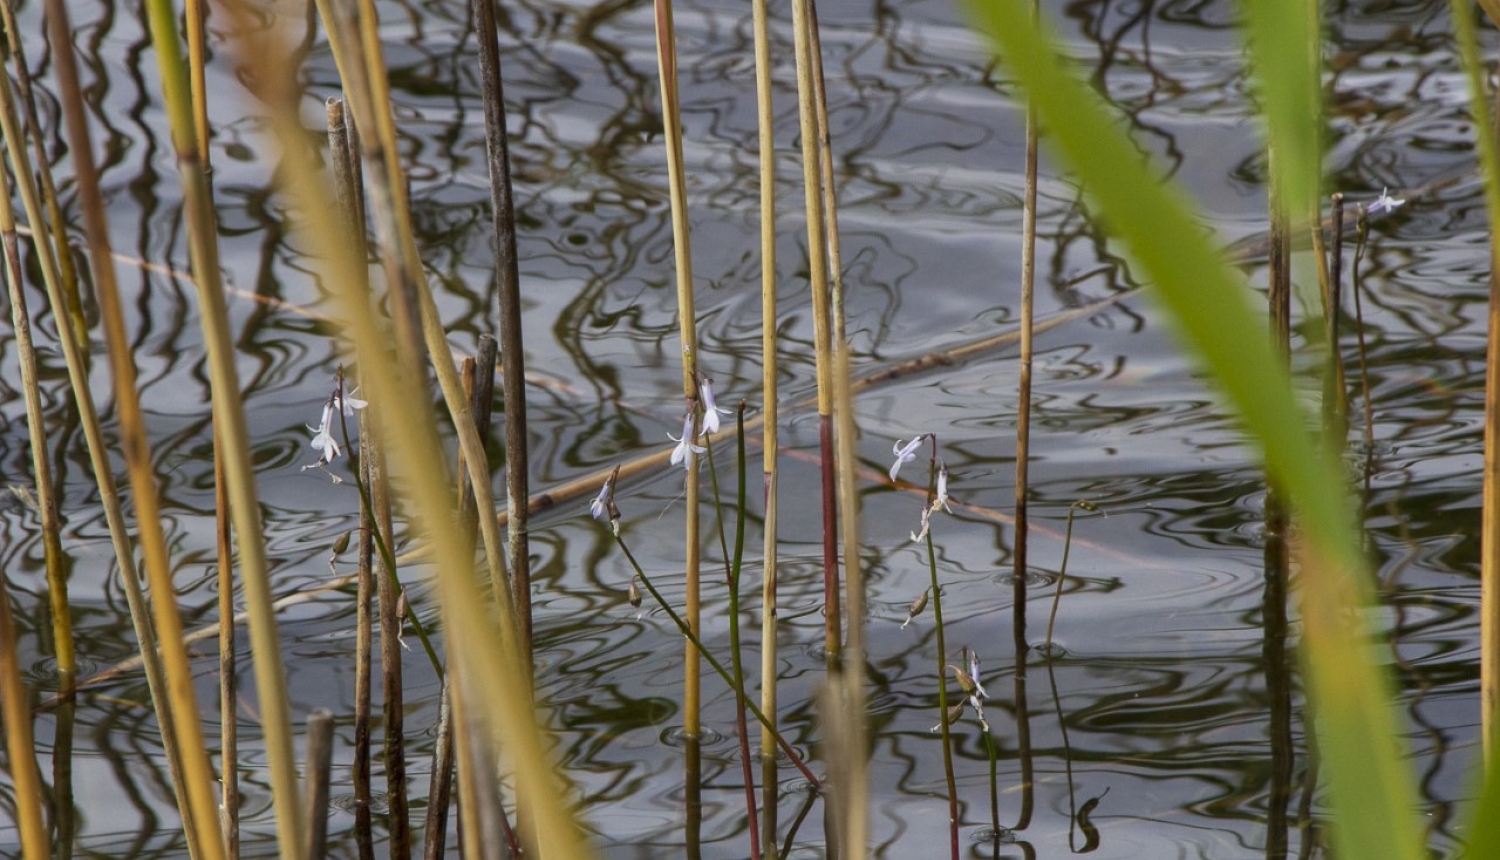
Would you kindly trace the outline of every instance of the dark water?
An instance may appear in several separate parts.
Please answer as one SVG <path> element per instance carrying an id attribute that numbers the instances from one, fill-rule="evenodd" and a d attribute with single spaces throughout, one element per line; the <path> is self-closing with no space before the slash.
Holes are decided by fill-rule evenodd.
<path id="1" fill-rule="evenodd" d="M 1093 798 L 1098 858 L 1263 856 L 1316 839 L 1317 828 L 1279 823 L 1308 803 L 1308 735 L 1298 681 L 1269 671 L 1280 636 L 1266 629 L 1261 471 L 1144 294 L 1038 338 L 1032 472 L 1033 564 L 1055 571 L 1067 506 L 1085 498 L 1101 509 L 1078 520 L 1052 666 L 1033 651 L 1017 686 L 1010 526 L 990 514 L 1012 511 L 1017 365 L 1006 352 L 876 388 L 860 399 L 864 550 L 870 605 L 873 834 L 882 857 L 939 856 L 947 834 L 931 614 L 900 630 L 907 604 L 926 587 L 925 555 L 909 539 L 922 499 L 878 481 L 894 439 L 939 433 L 961 509 L 934 522 L 952 660 L 963 644 L 982 652 L 999 759 L 1001 824 L 1030 817 L 1003 855 L 1058 857 L 1069 851 L 1070 810 Z M 1477 735 L 1477 569 L 1486 241 L 1464 92 L 1443 2 L 1342 4 L 1329 17 L 1330 183 L 1360 202 L 1389 186 L 1408 206 L 1375 222 L 1363 269 L 1373 408 L 1373 465 L 1354 455 L 1350 474 L 1369 474 L 1368 541 L 1384 590 L 1374 621 L 1393 646 L 1414 771 L 1436 851 L 1453 856 Z M 522 236 L 533 488 L 545 488 L 669 446 L 682 409 L 670 237 L 650 4 L 503 3 L 502 38 Z M 835 2 L 820 7 L 840 193 L 849 326 L 860 371 L 1012 329 L 1018 316 L 1023 134 L 1016 90 L 948 2 Z M 660 612 L 638 616 L 623 600 L 629 569 L 580 500 L 534 522 L 538 683 L 584 818 L 606 857 L 677 856 L 682 850 L 679 635 Z M 194 624 L 215 620 L 213 496 L 207 385 L 192 285 L 151 265 L 187 268 L 179 195 L 150 52 L 132 6 L 78 1 L 72 12 L 82 54 L 122 279 L 184 611 Z M 317 458 L 307 443 L 341 354 L 333 329 L 315 316 L 329 304 L 270 184 L 273 150 L 226 62 L 211 67 L 214 175 L 231 303 L 277 590 L 286 594 L 327 580 L 326 549 L 357 517 L 355 489 L 299 467 Z M 1201 202 L 1216 236 L 1253 245 L 1265 229 L 1263 167 L 1232 3 L 1047 3 L 1077 66 L 1111 97 L 1139 146 Z M 754 83 L 748 6 L 707 0 L 677 5 L 701 359 L 724 401 L 760 402 Z M 455 350 L 496 326 L 476 51 L 462 2 L 380 4 L 419 240 Z M 184 857 L 143 679 L 133 673 L 88 693 L 79 706 L 75 760 L 81 853 Z M 49 316 L 38 313 L 50 451 L 60 475 L 81 660 L 102 668 L 136 651 Z M 781 716 L 799 747 L 815 741 L 811 701 L 822 674 L 815 416 L 804 407 L 783 412 Z M 814 390 L 788 4 L 773 4 L 784 399 L 790 405 Z M 1135 286 L 1130 264 L 1094 224 L 1077 188 L 1044 159 L 1040 196 L 1038 317 L 1046 318 Z M 293 609 L 283 626 L 296 715 L 329 706 L 351 737 L 353 609 L 342 596 Z M 740 857 L 749 852 L 729 694 L 710 677 L 704 771 L 704 857 Z M 9 495 L 0 505 L 0 554 L 23 627 L 23 660 L 46 691 L 51 652 L 35 513 Z M 669 469 L 620 488 L 627 535 L 670 596 L 681 598 L 681 472 Z M 968 856 L 990 856 L 987 753 L 969 717 L 954 744 Z M 0 466 L 8 485 L 27 486 L 31 469 L 13 340 L 0 340 Z M 241 720 L 247 852 L 271 855 L 269 802 L 250 689 Z M 419 755 L 429 747 L 437 686 L 419 653 L 411 654 L 407 721 Z M 314 34 L 307 66 L 309 128 L 337 87 L 331 54 Z M 728 641 L 724 587 L 708 579 L 705 631 L 721 655 Z M 1273 766 L 1273 703 L 1291 697 L 1290 772 Z M 27 42 L 51 129 L 57 123 L 49 55 L 39 37 Z M 1027 642 L 1044 638 L 1050 573 L 1029 588 Z M 820 856 L 820 813 L 799 831 L 793 857 Z M 207 644 L 196 663 L 205 704 L 214 699 L 216 656 Z M 798 774 L 786 767 L 782 822 L 796 815 Z M 44 714 L 36 727 L 47 772 L 55 724 Z M 335 810 L 331 828 L 347 854 L 352 816 Z M 346 747 L 336 757 L 335 794 L 349 792 Z M 41 33 L 34 2 L 20 13 L 29 34 Z M 70 175 L 64 146 L 51 140 L 61 179 Z M 425 792 L 427 763 L 417 758 L 412 787 Z M 275 14 L 301 22 L 300 4 L 281 3 Z M 1023 758 L 1034 768 L 1032 792 L 1020 788 Z M 0 851 L 18 836 L 0 819 Z"/>

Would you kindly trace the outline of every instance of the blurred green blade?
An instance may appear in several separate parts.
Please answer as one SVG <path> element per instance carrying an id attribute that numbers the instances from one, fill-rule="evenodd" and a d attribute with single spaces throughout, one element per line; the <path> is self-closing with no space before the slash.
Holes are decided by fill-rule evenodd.
<path id="1" fill-rule="evenodd" d="M 1336 459 L 1319 451 L 1307 428 L 1313 426 L 1296 403 L 1287 370 L 1272 351 L 1264 312 L 1254 306 L 1251 291 L 1223 261 L 1175 187 L 1164 186 L 1152 175 L 1099 96 L 1063 69 L 1058 55 L 1018 0 L 966 0 L 974 19 L 1000 48 L 1001 57 L 1029 92 L 1053 148 L 1084 183 L 1110 231 L 1121 239 L 1156 286 L 1155 293 L 1176 320 L 1180 334 L 1212 373 L 1264 455 L 1270 473 L 1292 498 L 1303 537 L 1299 549 L 1303 646 L 1335 820 L 1335 846 L 1344 858 L 1421 858 L 1413 780 L 1403 760 L 1388 680 L 1374 663 L 1359 607 L 1368 604 L 1367 574 L 1356 548 L 1342 468 Z M 1308 68 L 1271 69 L 1272 64 L 1304 63 L 1314 49 L 1303 41 L 1294 52 L 1265 51 L 1259 56 L 1268 85 L 1260 90 L 1282 138 L 1297 140 L 1299 127 L 1308 138 L 1292 144 L 1279 163 L 1303 166 L 1315 161 L 1316 93 L 1308 87 Z M 1253 15 L 1260 33 L 1276 33 L 1282 16 L 1306 16 L 1279 31 L 1299 39 L 1310 38 L 1316 20 L 1297 2 L 1267 3 Z M 1315 185 L 1304 176 L 1297 192 L 1310 201 Z"/>

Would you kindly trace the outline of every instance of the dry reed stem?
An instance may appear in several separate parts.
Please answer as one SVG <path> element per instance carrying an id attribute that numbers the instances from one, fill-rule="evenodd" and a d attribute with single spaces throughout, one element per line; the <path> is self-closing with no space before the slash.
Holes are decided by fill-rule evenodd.
<path id="1" fill-rule="evenodd" d="M 518 792 L 527 799 L 535 826 L 527 850 L 544 850 L 554 859 L 586 856 L 574 822 L 566 807 L 529 692 L 512 669 L 517 662 L 513 618 L 497 618 L 475 584 L 472 545 L 449 513 L 455 505 L 435 428 L 424 411 L 402 408 L 402 404 L 425 402 L 425 391 L 414 371 L 422 357 L 397 337 L 394 356 L 388 350 L 391 339 L 382 333 L 366 296 L 351 289 L 351 274 L 361 265 L 337 239 L 337 218 L 317 166 L 302 144 L 302 128 L 297 109 L 300 95 L 285 45 L 268 32 L 246 27 L 232 47 L 242 69 L 253 57 L 258 74 L 247 76 L 249 88 L 270 108 L 268 128 L 279 145 L 284 189 L 304 217 L 298 226 L 339 297 L 358 348 L 362 382 L 370 387 L 370 411 L 401 463 L 409 491 L 414 527 L 429 534 L 435 549 L 434 583 L 451 649 L 461 647 L 487 658 L 461 662 L 460 695 L 474 697 L 473 711 L 489 730 L 475 740 L 491 755 L 495 736 L 505 738 L 508 759 L 514 763 Z"/>
<path id="2" fill-rule="evenodd" d="M 35 756 L 32 716 L 28 707 L 29 697 L 22 679 L 16 633 L 9 596 L 10 585 L 4 567 L 0 565 L 0 718 L 3 718 L 8 759 L 7 764 L 12 783 L 12 800 L 21 841 L 22 855 L 26 860 L 46 860 L 49 856 L 47 827 L 43 811 L 46 794 Z"/>
<path id="3" fill-rule="evenodd" d="M 221 785 L 220 824 L 228 860 L 236 860 L 240 855 L 239 781 L 237 696 L 238 692 L 238 674 L 236 660 L 236 624 L 221 624 L 219 634 L 220 774 Z M 222 454 L 222 441 L 216 431 L 214 435 L 215 517 L 219 618 L 224 619 L 233 618 L 235 591 L 228 490 Z"/>
<path id="4" fill-rule="evenodd" d="M 308 825 L 304 855 L 310 860 L 323 860 L 326 854 L 327 842 L 328 806 L 333 734 L 333 714 L 327 708 L 316 708 L 307 717 L 306 764 L 305 820 Z"/>
<path id="5" fill-rule="evenodd" d="M 291 714 L 278 626 L 274 612 L 253 461 L 226 303 L 220 284 L 216 216 L 192 117 L 191 93 L 176 26 L 176 15 L 170 0 L 148 0 L 146 7 L 152 44 L 155 49 L 179 178 L 183 190 L 190 259 L 198 284 L 202 332 L 207 352 L 214 419 L 223 440 L 233 522 L 237 541 L 244 598 L 251 615 L 249 628 L 272 795 L 283 860 L 301 860 L 304 828 L 292 741 Z M 166 624 L 159 622 L 164 642 L 170 634 Z"/>
<path id="6" fill-rule="evenodd" d="M 1028 526 L 1029 464 L 1035 323 L 1034 318 L 1037 227 L 1038 155 L 1038 120 L 1030 96 L 1026 100 L 1023 204 L 1022 213 L 1022 247 L 1020 295 L 1019 359 L 1014 498 L 1015 534 L 1012 562 L 1017 602 L 1024 602 L 1028 561 Z M 1032 21 L 1038 16 L 1038 0 L 1030 0 L 1029 9 Z"/>
<path id="7" fill-rule="evenodd" d="M 166 682 L 163 687 L 171 704 L 157 699 L 157 716 L 175 712 L 161 723 L 177 733 L 174 739 L 180 771 L 174 775 L 174 785 L 185 786 L 178 796 L 187 840 L 200 849 L 194 856 L 217 860 L 220 839 L 205 830 L 216 818 L 210 790 L 214 782 L 203 745 L 185 652 L 171 640 L 182 627 L 174 602 L 156 601 L 157 627 L 164 631 Z M 100 484 L 113 541 L 124 571 L 133 570 L 133 555 L 127 543 L 127 532 L 112 481 L 110 461 L 90 389 L 86 361 L 69 325 L 58 325 L 57 330 L 94 469 Z M 15 176 L 21 179 L 19 189 L 36 237 L 35 246 L 52 308 L 60 320 L 66 313 L 58 269 L 46 231 L 20 132 L 7 76 L 0 75 L 0 118 Z M 149 461 L 131 463 L 141 545 L 154 588 L 172 594 L 165 543 L 160 526 L 151 467 Z M 134 391 L 133 365 L 115 371 L 121 438 L 130 462 L 134 442 L 144 443 L 144 435 Z M 104 283 L 100 281 L 100 301 L 108 337 L 111 331 Z M 3 189 L 7 213 L 9 209 L 9 189 Z M 112 365 L 117 357 L 116 345 L 111 344 Z M 148 632 L 142 643 L 152 641 Z M 133 387 L 121 394 L 127 384 Z"/>
<path id="8" fill-rule="evenodd" d="M 1500 227 L 1492 210 L 1490 228 L 1491 265 L 1487 314 L 1487 354 L 1485 380 L 1481 537 L 1481 666 L 1480 691 L 1481 731 L 1486 769 L 1492 768 L 1497 758 L 1497 735 L 1500 731 L 1500 437 L 1500 337 Z M 1495 123 L 1492 137 L 1500 141 L 1500 88 L 1496 89 L 1491 121 Z M 1489 164 L 1487 172 L 1491 183 L 1500 182 L 1500 164 Z M 1491 771 L 1487 774 L 1492 780 L 1496 775 Z M 1486 118 L 1476 117 L 1482 123 Z"/>
<path id="9" fill-rule="evenodd" d="M 758 135 L 760 247 L 762 316 L 762 460 L 764 513 L 762 551 L 763 572 L 762 595 L 761 709 L 772 724 L 761 729 L 762 793 L 762 860 L 775 860 L 779 782 L 777 777 L 775 729 L 777 709 L 778 476 L 778 348 L 776 332 L 777 306 L 774 121 L 768 24 L 767 0 L 752 0 Z"/>
<path id="10" fill-rule="evenodd" d="M 698 352 L 695 303 L 692 279 L 690 232 L 687 214 L 686 188 L 674 28 L 671 0 L 654 0 L 656 45 L 664 127 L 680 338 L 683 362 L 682 380 L 686 409 L 693 417 L 684 433 L 695 438 L 700 427 L 697 420 Z M 686 578 L 685 613 L 689 629 L 696 635 L 700 630 L 700 484 L 697 453 L 689 446 L 686 452 L 685 523 L 684 545 Z M 701 664 L 691 644 L 685 645 L 684 702 L 684 734 L 696 739 L 700 732 Z"/>

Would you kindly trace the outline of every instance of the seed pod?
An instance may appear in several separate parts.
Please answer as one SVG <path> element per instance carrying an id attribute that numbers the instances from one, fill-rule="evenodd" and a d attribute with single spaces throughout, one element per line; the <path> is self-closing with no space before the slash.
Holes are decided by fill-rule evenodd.
<path id="1" fill-rule="evenodd" d="M 349 547 L 354 532 L 351 530 L 343 533 L 338 537 L 332 547 L 332 552 L 335 556 L 343 554 Z"/>
<path id="2" fill-rule="evenodd" d="M 639 590 L 633 577 L 628 586 L 627 598 L 630 604 L 634 608 L 639 609 L 642 604 L 642 597 Z"/>
<path id="3" fill-rule="evenodd" d="M 905 622 L 901 626 L 903 629 L 918 615 L 925 609 L 929 599 L 929 591 L 925 589 L 922 594 L 911 603 L 908 612 L 908 616 Z"/>

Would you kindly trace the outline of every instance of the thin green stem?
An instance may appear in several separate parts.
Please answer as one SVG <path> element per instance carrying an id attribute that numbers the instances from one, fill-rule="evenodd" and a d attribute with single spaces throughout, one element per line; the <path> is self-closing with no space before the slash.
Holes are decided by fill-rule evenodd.
<path id="1" fill-rule="evenodd" d="M 701 641 L 682 618 L 659 593 L 634 556 L 622 536 L 616 535 L 617 544 L 625 555 L 633 570 L 659 605 L 671 619 L 697 654 L 703 658 L 726 683 L 743 697 L 743 688 L 737 689 L 732 676 L 723 666 L 703 645 Z M 776 729 L 763 712 L 750 699 L 744 698 L 745 705 L 762 725 L 775 735 L 777 743 L 815 790 L 821 790 L 823 784 L 810 770 L 797 752 Z"/>
<path id="2" fill-rule="evenodd" d="M 958 830 L 959 816 L 955 777 L 951 747 L 951 723 L 946 686 L 947 663 L 941 592 L 938 579 L 935 551 L 930 528 L 924 538 L 927 551 L 938 652 L 938 687 L 941 724 L 942 750 L 949 805 L 951 850 L 954 860 L 958 860 L 960 851 Z M 929 497 L 935 494 L 935 485 L 929 489 Z M 931 481 L 936 482 L 935 468 Z"/>

